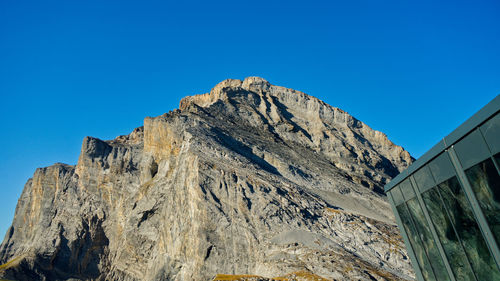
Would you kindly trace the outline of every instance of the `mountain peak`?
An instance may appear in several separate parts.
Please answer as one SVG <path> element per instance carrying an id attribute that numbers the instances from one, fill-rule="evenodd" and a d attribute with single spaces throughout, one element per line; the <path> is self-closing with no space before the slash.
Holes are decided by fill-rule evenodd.
<path id="1" fill-rule="evenodd" d="M 260 77 L 254 76 L 249 76 L 251 77 L 246 77 L 243 81 L 239 79 L 227 79 L 222 81 L 215 86 L 210 92 L 216 92 L 224 88 L 241 88 L 247 90 L 259 90 L 257 89 L 266 90 L 272 85 L 265 79 Z"/>
<path id="2" fill-rule="evenodd" d="M 187 96 L 181 99 L 179 107 L 182 110 L 188 107 L 192 104 L 195 104 L 202 107 L 205 107 L 213 103 L 218 100 L 223 100 L 227 99 L 226 91 L 230 90 L 234 91 L 240 89 L 250 91 L 254 91 L 258 92 L 267 91 L 272 85 L 268 81 L 263 78 L 259 77 L 248 77 L 243 80 L 237 79 L 226 79 L 220 82 L 212 88 L 210 92 L 208 93 L 191 96 Z"/>
<path id="3" fill-rule="evenodd" d="M 261 90 L 265 91 L 268 90 L 271 85 L 266 79 L 259 77 L 248 77 L 246 78 L 245 78 L 242 84 L 242 88 L 248 90 Z"/>
<path id="4" fill-rule="evenodd" d="M 212 111 L 214 115 L 228 114 L 227 118 L 234 120 L 244 120 L 253 126 L 261 127 L 272 126 L 270 130 L 283 138 L 288 139 L 324 153 L 334 156 L 336 165 L 347 172 L 359 163 L 371 162 L 376 166 L 389 167 L 387 163 L 395 160 L 399 164 L 384 172 L 389 177 L 394 176 L 403 170 L 414 159 L 403 148 L 392 143 L 383 132 L 374 130 L 348 113 L 339 108 L 329 105 L 317 98 L 289 88 L 273 85 L 263 78 L 257 77 L 247 77 L 243 81 L 238 79 L 227 79 L 217 84 L 209 93 L 184 97 L 180 103 L 180 109 L 185 110 L 194 104 Z M 374 149 L 383 152 L 384 156 L 368 156 L 365 147 L 368 143 L 373 147 L 367 150 Z M 213 110 L 208 109 L 218 101 L 222 104 Z M 336 139 L 342 143 L 338 144 L 330 143 Z M 382 186 L 388 178 L 379 180 Z M 389 160 L 386 164 L 382 164 L 385 158 Z M 357 160 L 350 160 L 353 154 Z"/>
<path id="5" fill-rule="evenodd" d="M 382 133 L 374 130 L 345 112 L 301 92 L 274 85 L 259 77 L 249 77 L 243 80 L 227 79 L 218 84 L 208 93 L 184 98 L 179 110 L 144 120 L 144 125 L 129 134 L 109 141 L 88 137 L 83 140 L 80 157 L 76 166 L 57 164 L 45 169 L 38 169 L 26 184 L 16 209 L 13 223 L 0 248 L 0 279 L 27 280 L 208 280 L 219 274 L 253 274 L 263 276 L 289 276 L 293 281 L 298 273 L 338 280 L 413 280 L 410 265 L 401 239 L 398 235 L 391 209 L 382 192 L 382 185 L 413 162 L 408 152 L 393 143 Z"/>

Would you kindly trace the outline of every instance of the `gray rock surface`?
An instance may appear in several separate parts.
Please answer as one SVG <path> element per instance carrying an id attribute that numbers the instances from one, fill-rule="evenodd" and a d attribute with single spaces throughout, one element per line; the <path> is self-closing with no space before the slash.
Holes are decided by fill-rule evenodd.
<path id="1" fill-rule="evenodd" d="M 301 92 L 273 85 L 261 78 L 250 77 L 243 80 L 225 80 L 213 88 L 210 93 L 183 98 L 179 109 L 154 118 L 146 118 L 143 125 L 128 135 L 105 141 L 90 137 L 84 138 L 80 157 L 76 166 L 60 164 L 38 169 L 25 186 L 17 206 L 14 220 L 0 248 L 0 277 L 16 280 L 211 280 L 218 274 L 219 279 L 244 279 L 244 275 L 258 275 L 247 280 L 264 280 L 271 277 L 284 276 L 291 280 L 335 280 L 413 280 L 414 276 L 388 204 L 382 190 L 383 185 L 414 161 L 404 149 L 392 143 L 383 133 L 373 130 L 347 113 Z"/>

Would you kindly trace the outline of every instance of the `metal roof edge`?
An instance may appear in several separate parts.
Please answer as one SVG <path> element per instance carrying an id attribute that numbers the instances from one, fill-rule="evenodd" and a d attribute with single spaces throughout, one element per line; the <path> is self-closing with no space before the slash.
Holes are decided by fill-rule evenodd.
<path id="1" fill-rule="evenodd" d="M 497 95 L 496 97 L 472 116 L 435 145 L 431 149 L 425 153 L 412 164 L 408 168 L 392 179 L 389 183 L 384 186 L 384 191 L 387 192 L 410 175 L 429 162 L 439 154 L 458 141 L 474 129 L 482 124 L 500 110 L 500 95 Z"/>
<path id="2" fill-rule="evenodd" d="M 441 140 L 428 151 L 418 159 L 406 169 L 397 176 L 390 181 L 384 188 L 385 192 L 389 191 L 393 187 L 405 179 L 410 175 L 428 162 L 436 156 L 445 149 L 444 140 Z"/>
<path id="3" fill-rule="evenodd" d="M 444 138 L 446 144 L 446 148 L 447 148 L 457 142 L 475 128 L 479 126 L 493 115 L 500 110 L 500 95 L 497 95 L 495 98 L 482 108 L 476 113 L 468 119 L 456 129 Z"/>

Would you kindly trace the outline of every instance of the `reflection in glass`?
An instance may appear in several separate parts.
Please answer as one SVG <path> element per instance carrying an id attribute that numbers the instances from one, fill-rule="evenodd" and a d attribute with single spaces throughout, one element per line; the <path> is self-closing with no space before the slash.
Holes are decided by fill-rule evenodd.
<path id="1" fill-rule="evenodd" d="M 423 276 L 426 281 L 434 281 L 436 280 L 434 276 L 428 260 L 424 252 L 422 244 L 420 240 L 417 232 L 411 220 L 410 215 L 407 208 L 405 203 L 404 203 L 396 207 L 401 218 L 402 223 L 405 229 L 412 248 L 414 252 Z"/>
<path id="2" fill-rule="evenodd" d="M 500 177 L 491 159 L 488 159 L 472 167 L 465 172 L 474 192 L 488 223 L 498 243 L 500 243 Z"/>
<path id="3" fill-rule="evenodd" d="M 471 281 L 475 280 L 461 244 L 447 214 L 436 188 L 433 188 L 422 194 L 422 197 L 424 201 L 439 238 L 443 247 L 453 272 L 457 280 Z"/>
<path id="4" fill-rule="evenodd" d="M 449 216 L 452 224 L 454 225 L 458 235 L 463 243 L 464 249 L 468 257 L 474 271 L 479 280 L 500 280 L 500 273 L 489 251 L 466 197 L 456 177 L 454 177 L 438 185 L 439 192 L 442 196 L 443 201 L 449 212 Z"/>
<path id="5" fill-rule="evenodd" d="M 444 263 L 439 253 L 439 251 L 436 245 L 429 227 L 426 220 L 423 212 L 416 198 L 414 198 L 406 202 L 412 216 L 415 226 L 417 230 L 420 235 L 421 240 L 427 253 L 428 257 L 436 275 L 437 280 L 444 281 L 449 279 Z"/>

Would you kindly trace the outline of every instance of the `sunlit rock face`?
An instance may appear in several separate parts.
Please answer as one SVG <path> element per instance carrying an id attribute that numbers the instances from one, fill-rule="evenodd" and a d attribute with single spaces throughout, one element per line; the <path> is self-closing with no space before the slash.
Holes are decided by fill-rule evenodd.
<path id="1" fill-rule="evenodd" d="M 105 141 L 90 137 L 84 139 L 80 157 L 76 166 L 60 164 L 38 169 L 26 184 L 17 206 L 13 223 L 0 247 L 0 277 L 18 280 L 211 280 L 218 274 L 233 275 L 234 279 L 254 274 L 262 279 L 283 276 L 291 280 L 305 280 L 321 277 L 330 280 L 413 280 L 414 276 L 388 204 L 382 192 L 383 185 L 409 165 L 413 159 L 404 149 L 393 144 L 383 133 L 373 130 L 347 113 L 301 92 L 272 85 L 262 78 L 250 77 L 244 80 L 225 80 L 213 88 L 210 93 L 183 98 L 178 110 L 157 117 L 145 119 L 144 124 L 128 135 Z"/>

